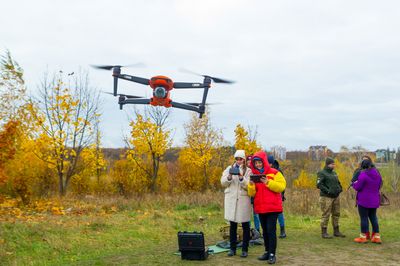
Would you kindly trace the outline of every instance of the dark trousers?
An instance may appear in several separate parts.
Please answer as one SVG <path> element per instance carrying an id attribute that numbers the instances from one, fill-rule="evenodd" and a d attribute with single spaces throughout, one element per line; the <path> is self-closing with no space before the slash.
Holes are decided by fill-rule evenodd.
<path id="1" fill-rule="evenodd" d="M 244 222 L 243 224 L 242 222 L 243 233 L 243 237 L 242 250 L 247 252 L 248 250 L 249 243 L 250 239 L 250 222 Z M 237 240 L 237 227 L 238 223 L 237 223 L 230 221 L 230 249 L 232 250 L 236 250 Z"/>
<path id="2" fill-rule="evenodd" d="M 369 221 L 370 221 L 372 225 L 372 229 L 374 233 L 379 233 L 379 229 L 378 220 L 376 213 L 377 209 L 375 208 L 366 208 L 359 205 L 358 204 L 358 209 L 360 218 L 361 232 L 364 233 L 369 232 Z"/>
<path id="3" fill-rule="evenodd" d="M 271 213 L 265 213 L 259 214 L 260 221 L 263 232 L 264 243 L 265 247 L 265 251 L 269 253 L 276 254 L 277 242 L 276 232 L 276 228 L 277 220 L 279 213 L 275 212 Z"/>

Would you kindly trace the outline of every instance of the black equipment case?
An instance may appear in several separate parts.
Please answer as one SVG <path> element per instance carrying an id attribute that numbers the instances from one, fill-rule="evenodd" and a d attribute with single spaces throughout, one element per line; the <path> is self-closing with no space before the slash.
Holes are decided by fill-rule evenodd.
<path id="1" fill-rule="evenodd" d="M 205 246 L 204 236 L 203 232 L 189 232 L 183 231 L 185 232 L 178 232 L 178 240 L 179 250 L 181 253 L 181 259 L 190 260 L 203 260 L 207 259 L 208 255 L 208 251 L 206 247 Z"/>

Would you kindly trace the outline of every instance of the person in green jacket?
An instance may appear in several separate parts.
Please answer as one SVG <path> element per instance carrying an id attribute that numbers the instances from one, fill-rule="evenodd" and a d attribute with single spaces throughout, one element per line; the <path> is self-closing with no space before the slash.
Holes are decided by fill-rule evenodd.
<path id="1" fill-rule="evenodd" d="M 325 162 L 325 166 L 322 170 L 317 173 L 317 186 L 320 191 L 320 197 L 319 201 L 322 213 L 321 224 L 322 238 L 328 239 L 333 237 L 327 233 L 327 228 L 330 216 L 332 216 L 332 223 L 334 230 L 334 236 L 339 237 L 346 237 L 339 230 L 340 205 L 340 201 L 339 196 L 342 191 L 342 187 L 335 171 L 334 172 L 335 164 L 333 159 L 328 157 Z"/>

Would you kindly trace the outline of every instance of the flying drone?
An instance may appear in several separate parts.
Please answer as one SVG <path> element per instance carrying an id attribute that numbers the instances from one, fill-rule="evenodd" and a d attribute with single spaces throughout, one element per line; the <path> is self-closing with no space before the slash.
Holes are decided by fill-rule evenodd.
<path id="1" fill-rule="evenodd" d="M 201 118 L 205 112 L 206 100 L 212 82 L 217 83 L 223 83 L 230 84 L 234 82 L 206 75 L 199 75 L 204 77 L 203 83 L 189 82 L 174 82 L 168 77 L 160 75 L 153 77 L 149 79 L 125 74 L 121 74 L 121 68 L 125 66 L 117 65 L 91 65 L 95 68 L 105 70 L 112 70 L 112 75 L 114 80 L 113 93 L 114 96 L 119 96 L 118 103 L 122 111 L 124 104 L 149 104 L 153 106 L 162 106 L 167 108 L 171 107 L 193 111 L 199 113 L 199 118 Z M 139 96 L 122 94 L 117 94 L 118 84 L 118 79 L 121 79 L 149 86 L 153 89 L 153 97 L 147 98 Z M 170 97 L 170 93 L 172 89 L 204 89 L 202 100 L 200 103 L 178 102 L 173 101 Z M 192 73 L 198 75 L 197 73 L 191 72 Z"/>

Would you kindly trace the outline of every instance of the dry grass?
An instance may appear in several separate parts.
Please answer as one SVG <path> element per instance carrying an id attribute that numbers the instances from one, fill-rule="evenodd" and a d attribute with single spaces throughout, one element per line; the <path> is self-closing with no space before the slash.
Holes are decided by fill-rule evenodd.
<path id="1" fill-rule="evenodd" d="M 207 244 L 214 244 L 222 238 L 219 230 L 225 223 L 223 216 L 223 192 L 208 191 L 204 193 L 197 193 L 173 195 L 169 194 L 150 194 L 128 198 L 118 197 L 92 197 L 56 199 L 52 202 L 38 202 L 36 206 L 23 206 L 6 201 L 0 202 L 0 210 L 10 211 L 2 214 L 0 225 L 0 265 L 7 265 L 178 265 L 197 264 L 184 261 L 172 254 L 177 250 L 176 232 L 184 230 L 205 232 Z M 398 209 L 400 200 L 400 194 L 388 194 L 393 205 L 379 209 L 380 224 L 385 245 L 379 246 L 374 245 L 358 246 L 352 242 L 352 237 L 358 234 L 358 215 L 350 192 L 346 192 L 341 195 L 343 216 L 341 220 L 342 230 L 349 236 L 345 239 L 322 240 L 320 236 L 318 199 L 319 195 L 317 190 L 286 190 L 285 213 L 289 238 L 279 242 L 279 263 L 305 265 L 336 264 L 338 257 L 334 249 L 341 253 L 338 263 L 357 265 L 357 261 L 382 265 L 389 265 L 398 260 L 399 234 L 398 230 L 400 213 Z M 250 256 L 246 261 L 237 257 L 228 260 L 225 253 L 212 256 L 208 261 L 208 265 L 243 265 L 266 264 L 257 261 L 256 257 L 262 253 L 262 246 L 252 248 Z M 363 253 L 366 247 L 373 254 L 366 259 Z M 16 213 L 18 207 L 18 215 L 11 216 Z"/>

